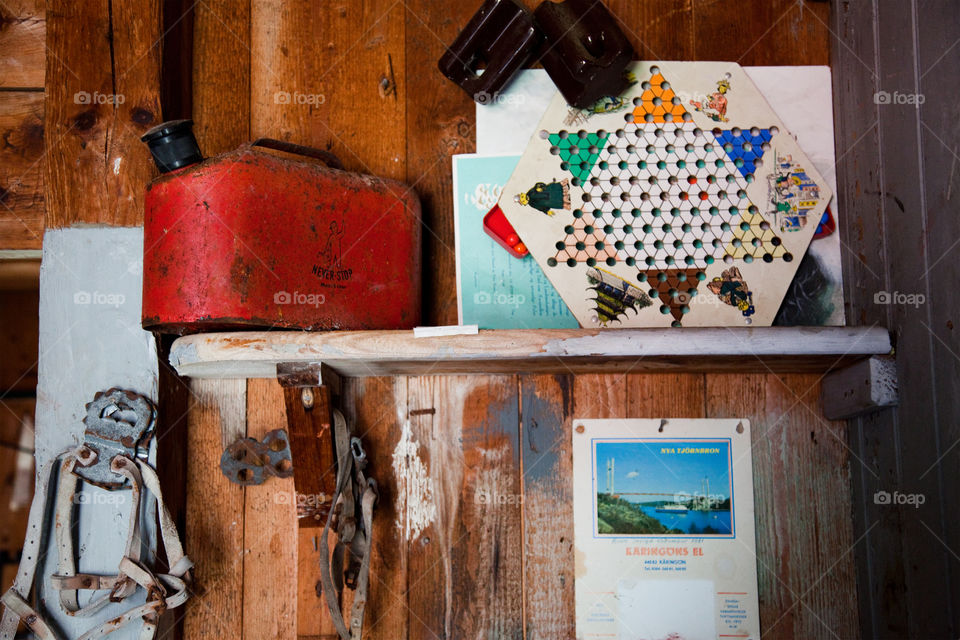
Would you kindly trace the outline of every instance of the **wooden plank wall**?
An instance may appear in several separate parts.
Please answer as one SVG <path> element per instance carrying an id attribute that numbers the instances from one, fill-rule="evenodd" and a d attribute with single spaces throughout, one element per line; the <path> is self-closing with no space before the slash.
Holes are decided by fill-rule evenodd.
<path id="1" fill-rule="evenodd" d="M 369 473 L 379 481 L 380 502 L 376 513 L 371 588 L 365 627 L 369 638 L 569 638 L 573 634 L 574 574 L 571 485 L 571 418 L 576 417 L 746 417 L 752 422 L 761 621 L 766 638 L 857 637 L 858 627 L 849 496 L 849 457 L 841 423 L 821 423 L 816 375 L 628 375 L 440 376 L 347 379 L 343 403 L 355 432 L 363 437 L 370 461 Z M 198 599 L 187 607 L 187 638 L 212 630 L 235 637 L 333 638 L 314 585 L 319 575 L 312 546 L 294 526 L 290 481 L 275 481 L 245 490 L 226 481 L 210 459 L 242 432 L 255 436 L 285 423 L 283 401 L 277 381 L 194 381 L 198 402 L 191 412 L 187 545 L 197 563 Z"/>
<path id="2" fill-rule="evenodd" d="M 819 379 L 803 375 L 630 375 L 592 376 L 470 376 L 356 379 L 346 383 L 345 407 L 365 440 L 381 490 L 367 626 L 371 638 L 571 638 L 573 621 L 572 531 L 569 477 L 569 424 L 571 416 L 743 416 L 753 420 L 762 624 L 770 637 L 856 636 L 858 627 L 849 495 L 849 465 L 844 424 L 823 422 L 818 405 Z M 208 156 L 263 134 L 335 151 L 349 168 L 402 179 L 415 188 L 424 206 L 425 324 L 456 323 L 450 155 L 474 150 L 474 103 L 436 72 L 436 60 L 474 10 L 473 3 L 410 2 L 323 3 L 248 0 L 202 3 L 195 8 L 193 113 L 202 148 Z M 197 562 L 201 596 L 187 611 L 187 637 L 208 625 L 231 637 L 332 637 L 316 592 L 316 541 L 289 528 L 281 538 L 260 528 L 271 517 L 283 522 L 290 514 L 252 491 L 222 484 L 214 466 L 227 437 L 191 434 L 187 543 Z M 743 12 L 731 1 L 678 3 L 665 12 L 661 2 L 616 0 L 610 3 L 643 57 L 671 59 L 731 59 L 746 64 L 826 64 L 828 57 L 828 7 L 821 3 L 770 2 L 758 13 Z M 211 382 L 193 382 L 202 410 L 190 429 L 220 431 L 226 405 L 250 412 L 243 420 L 233 414 L 232 436 L 282 425 L 283 406 L 275 382 L 207 389 Z M 428 503 L 416 489 L 420 480 L 433 485 Z M 251 598 L 271 617 L 254 620 Z M 207 499 L 210 484 L 220 487 L 214 500 Z M 285 561 L 264 562 L 266 551 Z M 267 491 L 287 490 L 271 483 Z"/>
<path id="3" fill-rule="evenodd" d="M 838 4 L 832 18 L 834 82 L 841 231 L 846 244 L 844 272 L 848 318 L 863 325 L 878 323 L 896 332 L 901 403 L 898 408 L 851 422 L 850 441 L 857 463 L 852 464 L 856 534 L 868 551 L 859 556 L 857 566 L 863 632 L 865 637 L 956 637 L 960 630 L 960 527 L 954 513 L 959 500 L 957 470 L 960 458 L 960 393 L 960 346 L 954 327 L 959 302 L 955 287 L 943 285 L 958 280 L 960 224 L 955 186 L 960 141 L 957 66 L 960 61 L 960 17 L 953 2 L 873 0 Z M 896 504 L 897 496 L 923 496 L 905 504 Z"/>
<path id="4" fill-rule="evenodd" d="M 139 139 L 149 128 L 161 122 L 160 101 L 161 17 L 159 0 L 139 0 L 133 3 L 51 1 L 47 17 L 47 33 L 46 106 L 46 137 L 44 173 L 47 228 L 64 227 L 83 222 L 117 226 L 137 226 L 143 223 L 143 196 L 145 185 L 156 173 L 147 147 Z"/>
<path id="5" fill-rule="evenodd" d="M 45 11 L 42 0 L 15 0 L 0 3 L 0 250 L 32 250 L 41 247 L 44 222 L 42 171 L 44 136 Z M 12 583 L 26 530 L 33 480 L 32 447 L 37 377 L 38 309 L 38 262 L 18 260 L 0 264 L 0 431 L 0 590 L 5 591 Z"/>
<path id="6" fill-rule="evenodd" d="M 44 134 L 45 9 L 43 0 L 17 0 L 0 4 L 0 249 L 40 249 L 44 224 L 43 166 Z"/>
<path id="7" fill-rule="evenodd" d="M 839 4 L 786 0 L 744 6 L 732 0 L 609 1 L 643 58 L 725 59 L 747 64 L 826 64 L 833 55 L 837 102 L 838 161 L 849 318 L 854 322 L 889 324 L 898 328 L 905 401 L 899 412 L 857 421 L 847 450 L 846 426 L 820 418 L 817 378 L 803 375 L 560 376 L 368 379 L 347 384 L 358 426 L 366 435 L 384 495 L 377 523 L 376 573 L 367 624 L 376 637 L 464 637 L 491 630 L 503 637 L 567 637 L 571 623 L 569 488 L 560 482 L 568 461 L 567 426 L 572 415 L 738 415 L 753 420 L 762 624 L 772 637 L 856 636 L 859 621 L 866 637 L 937 637 L 957 634 L 960 603 L 956 580 L 960 531 L 946 506 L 957 503 L 957 428 L 957 345 L 953 330 L 957 221 L 952 214 L 956 143 L 957 16 L 949 2 L 875 0 Z M 209 0 L 194 6 L 193 114 L 202 149 L 210 156 L 261 134 L 335 150 L 347 167 L 402 179 L 415 188 L 424 205 L 425 324 L 456 322 L 450 155 L 474 150 L 473 103 L 435 71 L 436 61 L 477 4 L 426 0 L 316 3 L 272 0 Z M 153 174 L 139 135 L 159 119 L 159 25 L 177 22 L 154 0 L 125 4 L 52 2 L 45 15 L 42 2 L 4 2 L 0 46 L 18 54 L 0 61 L 0 166 L 18 169 L 0 174 L 0 242 L 3 248 L 38 247 L 46 179 L 47 224 L 138 224 L 143 183 Z M 220 484 L 216 463 L 227 439 L 282 423 L 282 407 L 272 383 L 195 383 L 189 427 L 187 544 L 197 560 L 200 595 L 187 611 L 187 627 L 232 637 L 327 636 L 310 574 L 316 555 L 311 537 L 262 537 L 265 526 L 290 516 L 271 496 Z M 393 473 L 394 453 L 406 420 L 437 486 L 437 519 L 412 542 L 396 544 L 400 478 Z M 37 42 L 47 20 L 47 162 L 38 141 L 44 130 L 43 80 L 18 62 L 44 55 Z M 80 91 L 123 92 L 126 102 L 115 110 L 78 105 L 71 96 Z M 919 509 L 874 504 L 876 490 L 923 494 L 927 502 Z M 874 293 L 924 293 L 928 303 L 918 308 L 874 305 Z M 871 98 L 877 90 L 923 93 L 924 105 L 876 105 Z M 477 502 L 478 490 L 487 486 L 525 500 L 495 509 Z M 849 472 L 854 471 L 855 530 L 850 527 Z M 278 93 L 320 97 L 285 104 Z M 261 620 L 252 601 L 277 615 Z M 301 567 L 299 586 L 288 580 Z"/>

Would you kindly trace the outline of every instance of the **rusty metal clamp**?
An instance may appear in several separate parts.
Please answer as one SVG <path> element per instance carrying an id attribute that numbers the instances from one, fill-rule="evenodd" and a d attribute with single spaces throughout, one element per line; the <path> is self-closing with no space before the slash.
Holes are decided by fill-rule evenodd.
<path id="1" fill-rule="evenodd" d="M 81 479 L 108 490 L 116 490 L 125 485 L 128 480 L 111 470 L 111 462 L 117 455 L 124 455 L 130 458 L 146 458 L 148 444 L 154 429 L 157 413 L 153 403 L 145 397 L 136 393 L 117 388 L 112 388 L 107 391 L 97 392 L 92 402 L 86 405 L 87 414 L 83 420 L 86 428 L 83 443 L 76 452 L 77 462 L 74 471 Z"/>
<path id="2" fill-rule="evenodd" d="M 220 464 L 221 471 L 231 481 L 242 486 L 259 485 L 265 481 L 267 476 L 274 476 L 280 478 L 288 478 L 294 474 L 289 438 L 285 430 L 277 429 L 268 432 L 261 443 L 253 438 L 242 438 L 229 445 L 222 454 Z"/>

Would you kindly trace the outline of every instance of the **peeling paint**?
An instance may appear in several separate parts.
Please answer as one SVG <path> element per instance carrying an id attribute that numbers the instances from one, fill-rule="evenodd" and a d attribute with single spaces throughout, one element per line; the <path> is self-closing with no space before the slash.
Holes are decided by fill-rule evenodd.
<path id="1" fill-rule="evenodd" d="M 434 500 L 434 485 L 426 467 L 419 455 L 419 444 L 413 437 L 410 421 L 404 420 L 401 435 L 394 452 L 392 465 L 397 484 L 397 499 L 396 503 L 397 515 L 396 527 L 402 532 L 405 541 L 410 542 L 416 540 L 424 529 L 431 525 L 436 520 L 437 510 Z"/>
<path id="2" fill-rule="evenodd" d="M 482 467 L 476 472 L 474 502 L 478 504 L 493 507 L 499 507 L 508 504 L 514 504 L 519 501 L 519 494 L 510 493 L 514 477 L 504 471 L 505 463 L 512 454 L 506 444 L 498 447 L 478 450 L 482 461 Z"/>

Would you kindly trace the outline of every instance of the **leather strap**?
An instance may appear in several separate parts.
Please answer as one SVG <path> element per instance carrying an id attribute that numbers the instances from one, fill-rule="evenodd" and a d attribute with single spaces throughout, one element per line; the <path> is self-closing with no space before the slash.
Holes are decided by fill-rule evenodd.
<path id="1" fill-rule="evenodd" d="M 26 601 L 33 584 L 44 531 L 47 527 L 47 497 L 53 468 L 58 466 L 55 527 L 58 573 L 51 576 L 51 585 L 58 591 L 61 608 L 69 615 L 79 617 L 92 616 L 109 603 L 123 601 L 143 587 L 147 594 L 146 602 L 87 631 L 77 640 L 90 640 L 104 636 L 134 621 L 142 621 L 140 640 L 149 640 L 154 637 L 160 615 L 167 610 L 180 606 L 189 598 L 188 584 L 193 563 L 185 555 L 173 520 L 164 502 L 158 478 L 154 469 L 144 461 L 117 454 L 111 461 L 111 471 L 129 480 L 131 489 L 130 523 L 124 553 L 119 562 L 118 575 L 77 574 L 72 534 L 72 514 L 78 479 L 73 472 L 77 452 L 71 452 L 48 463 L 38 476 L 37 487 L 31 509 L 21 565 L 13 586 L 2 598 L 5 609 L 0 628 L 0 640 L 13 640 L 19 621 L 23 621 L 40 640 L 58 640 L 57 636 Z M 170 574 L 155 574 L 141 561 L 142 541 L 140 535 L 140 501 L 144 485 L 157 502 L 161 537 L 170 567 Z M 82 608 L 78 606 L 78 589 L 110 591 Z"/>
<path id="2" fill-rule="evenodd" d="M 363 471 L 366 462 L 359 445 L 359 439 L 351 439 L 344 416 L 334 409 L 334 434 L 337 456 L 337 475 L 336 492 L 333 498 L 334 508 L 330 510 L 319 544 L 321 580 L 324 596 L 337 632 L 342 640 L 360 640 L 367 596 L 370 560 L 373 510 L 377 499 L 376 482 L 365 478 Z M 355 589 L 348 630 L 339 606 L 346 575 L 346 586 Z M 332 527 L 336 528 L 338 539 L 331 559 L 328 544 L 328 535 Z M 362 520 L 358 527 L 355 516 L 357 495 L 360 495 L 360 509 Z M 348 555 L 348 566 L 344 572 L 344 557 Z"/>
<path id="3" fill-rule="evenodd" d="M 0 640 L 14 640 L 20 620 L 41 640 L 56 640 L 56 637 L 47 625 L 27 602 L 33 583 L 37 565 L 45 539 L 47 505 L 49 484 L 54 470 L 60 463 L 58 457 L 47 462 L 37 473 L 35 493 L 28 518 L 28 525 L 20 564 L 13 585 L 0 599 L 4 606 L 4 611 L 0 626 Z"/>

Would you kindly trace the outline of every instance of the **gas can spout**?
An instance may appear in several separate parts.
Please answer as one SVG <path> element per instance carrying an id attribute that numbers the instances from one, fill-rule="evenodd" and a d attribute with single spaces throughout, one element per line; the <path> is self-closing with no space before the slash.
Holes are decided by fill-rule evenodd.
<path id="1" fill-rule="evenodd" d="M 186 119 L 165 122 L 149 130 L 140 139 L 147 144 L 157 167 L 161 173 L 167 173 L 202 161 L 203 157 L 195 137 L 192 132 L 193 120 Z"/>

